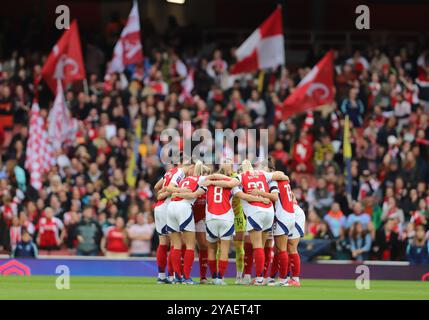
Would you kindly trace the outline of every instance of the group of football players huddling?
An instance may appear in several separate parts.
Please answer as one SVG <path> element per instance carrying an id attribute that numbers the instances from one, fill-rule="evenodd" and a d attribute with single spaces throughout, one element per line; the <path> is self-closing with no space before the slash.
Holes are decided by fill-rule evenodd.
<path id="1" fill-rule="evenodd" d="M 235 173 L 232 159 L 224 159 L 215 173 L 200 161 L 193 164 L 181 165 L 169 169 L 154 187 L 157 199 L 154 210 L 156 229 L 159 236 L 159 245 L 157 250 L 158 284 L 196 284 L 191 277 L 191 271 L 195 256 L 195 248 L 198 248 L 200 275 L 200 284 L 209 283 L 206 276 L 208 265 L 212 278 L 211 285 L 225 285 L 224 276 L 227 269 L 231 240 L 234 244 L 237 275 L 235 284 L 262 286 L 300 286 L 300 257 L 297 249 L 300 238 L 304 236 L 305 214 L 299 206 L 291 189 L 289 178 L 283 172 L 275 170 L 274 162 L 270 159 L 262 161 L 255 169 L 249 160 L 244 160 Z M 252 280 L 253 264 L 256 277 Z"/>

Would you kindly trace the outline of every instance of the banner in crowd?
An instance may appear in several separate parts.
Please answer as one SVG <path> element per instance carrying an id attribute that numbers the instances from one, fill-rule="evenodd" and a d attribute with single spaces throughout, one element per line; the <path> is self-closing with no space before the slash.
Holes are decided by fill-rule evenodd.
<path id="1" fill-rule="evenodd" d="M 48 121 L 48 128 L 49 136 L 53 146 L 54 150 L 61 149 L 62 145 L 67 143 L 69 144 L 73 143 L 76 135 L 77 125 L 77 120 L 71 117 L 70 112 L 67 108 L 61 81 L 58 81 L 57 86 L 57 92 L 55 100 L 53 106 L 49 112 Z"/>
<path id="2" fill-rule="evenodd" d="M 54 164 L 54 156 L 48 133 L 46 126 L 45 120 L 41 115 L 39 106 L 37 102 L 33 102 L 32 108 L 30 113 L 29 130 L 29 136 L 26 148 L 26 157 L 25 168 L 30 172 L 30 182 L 33 188 L 39 191 L 42 187 L 42 175 L 50 170 L 50 169 Z"/>
<path id="3" fill-rule="evenodd" d="M 126 25 L 122 31 L 119 39 L 114 48 L 113 57 L 108 67 L 107 74 L 110 74 L 116 72 L 123 72 L 126 65 L 139 63 L 143 63 L 143 57 L 142 46 L 140 38 L 140 21 L 137 1 L 134 1 L 133 6 L 128 18 Z"/>
<path id="4" fill-rule="evenodd" d="M 236 51 L 237 62 L 232 68 L 231 73 L 235 74 L 253 72 L 258 70 L 274 68 L 285 64 L 285 54 L 281 6 L 278 6 L 274 12 L 246 39 Z"/>
<path id="5" fill-rule="evenodd" d="M 193 101 L 192 91 L 194 88 L 194 69 L 190 69 L 187 72 L 186 78 L 183 80 L 182 85 L 182 91 L 180 95 L 179 96 L 179 101 L 182 103 L 186 101 Z"/>
<path id="6" fill-rule="evenodd" d="M 137 165 L 139 150 L 140 143 L 142 135 L 142 128 L 141 119 L 137 119 L 137 122 L 135 126 L 133 146 L 131 158 L 130 156 L 126 174 L 126 178 L 127 184 L 131 187 L 135 187 L 137 182 L 137 178 L 138 170 Z"/>
<path id="7" fill-rule="evenodd" d="M 287 98 L 284 102 L 284 108 L 283 117 L 286 119 L 296 114 L 313 110 L 323 105 L 332 103 L 334 99 L 334 93 L 333 52 L 331 49 L 304 78 L 303 78 L 295 89 Z"/>
<path id="8" fill-rule="evenodd" d="M 65 31 L 50 53 L 43 67 L 42 72 L 43 78 L 53 92 L 56 93 L 58 79 L 62 80 L 64 86 L 65 86 L 74 81 L 85 79 L 85 71 L 82 54 L 80 39 L 78 29 L 77 21 L 74 20 L 69 29 Z"/>

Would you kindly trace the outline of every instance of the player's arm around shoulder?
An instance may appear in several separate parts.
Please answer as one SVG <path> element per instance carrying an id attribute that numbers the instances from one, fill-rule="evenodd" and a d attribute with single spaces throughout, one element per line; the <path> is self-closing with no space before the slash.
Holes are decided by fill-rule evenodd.
<path id="1" fill-rule="evenodd" d="M 235 196 L 240 199 L 244 200 L 248 202 L 262 202 L 266 204 L 268 204 L 272 201 L 267 198 L 244 193 L 243 191 L 238 191 L 240 192 L 235 193 L 234 197 Z"/>
<path id="2" fill-rule="evenodd" d="M 290 181 L 288 176 L 286 175 L 281 171 L 276 171 L 271 173 L 271 179 L 269 180 L 280 181 Z"/>
<path id="3" fill-rule="evenodd" d="M 160 178 L 156 184 L 155 184 L 154 188 L 155 192 L 159 192 L 161 189 L 164 182 L 164 180 L 162 177 L 161 180 Z"/>
<path id="4" fill-rule="evenodd" d="M 172 194 L 172 198 L 177 197 L 185 199 L 195 199 L 199 197 L 205 193 L 206 192 L 204 189 L 200 188 L 193 192 L 176 192 Z"/>
<path id="5" fill-rule="evenodd" d="M 156 196 L 157 200 L 163 200 L 167 198 L 171 195 L 171 193 L 167 191 L 161 191 L 159 192 L 158 192 Z"/>
<path id="6" fill-rule="evenodd" d="M 233 179 L 227 176 L 220 175 L 218 176 L 222 176 L 222 178 L 218 180 L 219 179 L 206 179 L 206 181 L 202 184 L 206 187 L 212 185 L 212 186 L 216 186 L 224 188 L 229 188 L 231 189 L 240 185 L 240 181 L 237 179 Z M 216 176 L 218 175 L 217 173 Z"/>
<path id="7" fill-rule="evenodd" d="M 266 192 L 258 189 L 254 189 L 249 193 L 252 195 L 262 197 L 268 199 L 273 202 L 276 202 L 278 199 L 278 191 L 273 190 L 275 191 Z"/>
<path id="8" fill-rule="evenodd" d="M 211 174 L 207 176 L 206 177 L 207 180 L 216 180 L 229 179 L 231 178 L 227 176 L 219 173 L 215 173 Z"/>
<path id="9" fill-rule="evenodd" d="M 176 193 L 187 192 L 192 191 L 188 188 L 183 188 L 176 186 L 170 185 L 161 190 L 164 192 L 165 191 L 171 193 Z"/>

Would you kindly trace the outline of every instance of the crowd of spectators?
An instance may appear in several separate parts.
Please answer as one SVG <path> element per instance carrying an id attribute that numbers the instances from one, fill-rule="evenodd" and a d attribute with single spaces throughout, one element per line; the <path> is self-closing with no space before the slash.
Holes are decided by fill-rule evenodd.
<path id="1" fill-rule="evenodd" d="M 31 241 L 41 250 L 49 252 L 66 248 L 71 255 L 144 256 L 153 255 L 157 240 L 154 230 L 152 203 L 154 199 L 153 186 L 166 170 L 160 159 L 160 133 L 167 128 L 181 128 L 182 121 L 191 120 L 194 129 L 207 128 L 213 131 L 217 128 L 269 128 L 269 151 L 276 161 L 277 168 L 286 172 L 291 177 L 294 193 L 307 215 L 307 238 L 331 240 L 332 247 L 328 255 L 337 259 L 409 260 L 413 263 L 429 262 L 428 232 L 429 186 L 429 50 L 410 46 L 399 46 L 397 51 L 371 47 L 351 51 L 343 49 L 335 50 L 335 101 L 332 105 L 287 119 L 282 118 L 282 103 L 322 55 L 310 53 L 304 66 L 288 66 L 265 72 L 235 76 L 229 75 L 229 68 L 234 63 L 233 50 L 214 49 L 208 54 L 198 54 L 198 49 L 179 53 L 170 47 L 145 50 L 145 65 L 129 66 L 124 74 L 114 74 L 107 78 L 93 65 L 100 48 L 86 49 L 87 86 L 78 83 L 67 89 L 65 98 L 72 115 L 79 123 L 74 144 L 63 148 L 56 155 L 56 164 L 43 178 L 43 189 L 38 191 L 31 187 L 25 164 L 29 114 L 33 98 L 37 95 L 45 118 L 54 98 L 41 77 L 42 56 L 38 54 L 23 56 L 16 52 L 0 60 L 0 117 L 14 116 L 11 125 L 1 124 L 0 133 L 2 148 L 0 179 L 0 247 L 5 252 L 33 255 L 37 254 Z M 352 160 L 351 165 L 352 193 L 346 194 L 342 141 L 345 114 L 349 116 L 351 123 Z M 143 134 L 138 149 L 136 186 L 127 183 L 126 172 L 132 154 L 135 129 L 138 120 L 141 124 Z M 190 93 L 186 91 L 189 70 L 193 70 L 194 87 Z"/>

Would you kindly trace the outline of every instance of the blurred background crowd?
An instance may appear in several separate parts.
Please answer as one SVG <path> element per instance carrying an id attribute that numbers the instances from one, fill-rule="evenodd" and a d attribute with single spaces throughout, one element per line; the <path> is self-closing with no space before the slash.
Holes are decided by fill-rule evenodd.
<path id="1" fill-rule="evenodd" d="M 217 46 L 216 41 L 205 47 L 186 45 L 186 34 L 177 33 L 172 19 L 170 29 L 144 45 L 145 65 L 130 66 L 124 73 L 105 78 L 104 72 L 112 46 L 108 38 L 117 36 L 122 27 L 121 22 L 113 20 L 105 26 L 106 32 L 102 42 L 95 41 L 84 48 L 87 85 L 79 83 L 68 88 L 65 95 L 68 108 L 78 121 L 75 143 L 62 149 L 56 156 L 56 165 L 43 178 L 43 188 L 39 193 L 31 187 L 25 165 L 30 109 L 34 95 L 38 95 L 42 116 L 46 117 L 54 99 L 41 77 L 41 67 L 48 51 L 7 49 L 0 58 L 0 138 L 1 152 L 0 175 L 0 251 L 17 256 L 41 254 L 131 256 L 153 256 L 157 245 L 152 208 L 154 199 L 153 186 L 168 168 L 160 162 L 160 134 L 166 127 L 181 129 L 182 121 L 190 120 L 194 128 L 269 129 L 269 153 L 276 161 L 277 169 L 285 171 L 291 178 L 294 193 L 307 216 L 306 237 L 302 243 L 305 259 L 407 260 L 414 264 L 429 263 L 429 49 L 423 45 L 404 43 L 381 47 L 374 43 L 354 47 L 343 44 L 333 46 L 335 61 L 335 103 L 288 119 L 282 117 L 283 101 L 330 47 L 314 46 L 306 51 L 303 64 L 289 65 L 286 57 L 286 67 L 240 76 L 230 76 L 229 71 L 234 62 L 234 47 Z M 352 193 L 346 194 L 342 145 L 345 114 L 349 116 L 351 123 L 352 163 Z M 138 149 L 136 186 L 127 183 L 126 174 L 132 154 L 136 123 L 141 123 L 142 136 Z M 189 93 L 186 89 L 189 72 L 193 72 L 193 88 Z"/>

